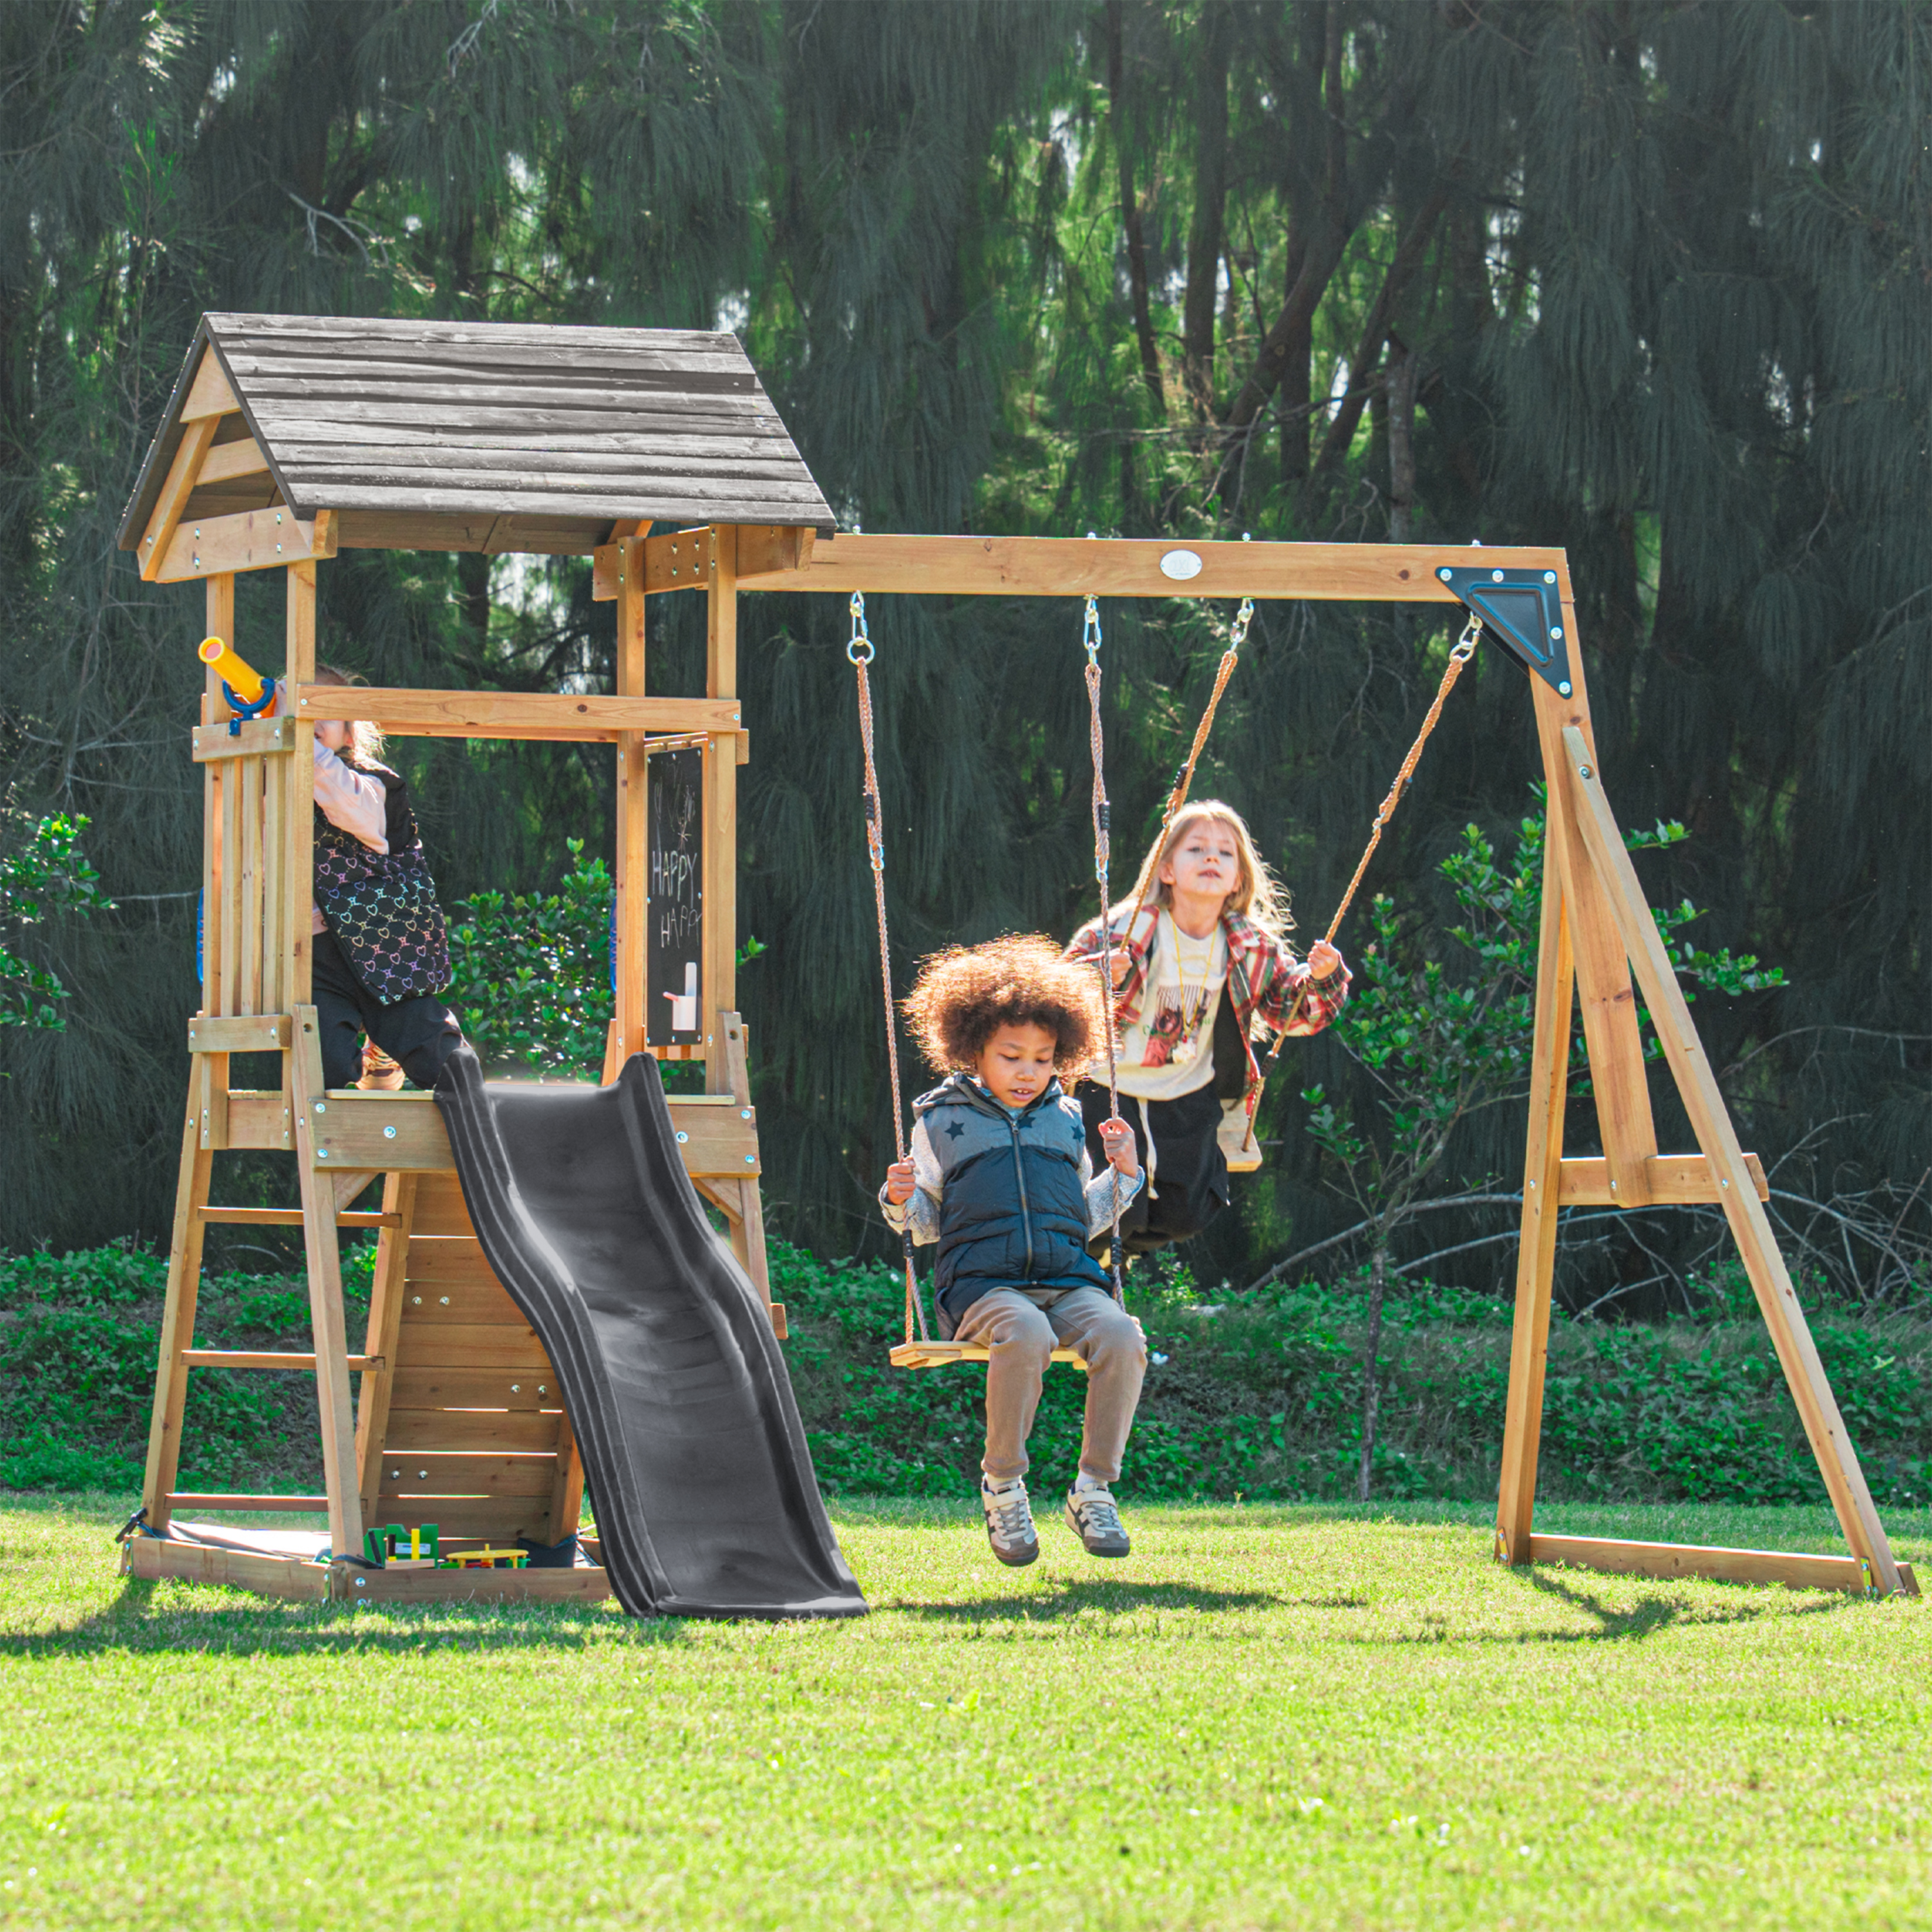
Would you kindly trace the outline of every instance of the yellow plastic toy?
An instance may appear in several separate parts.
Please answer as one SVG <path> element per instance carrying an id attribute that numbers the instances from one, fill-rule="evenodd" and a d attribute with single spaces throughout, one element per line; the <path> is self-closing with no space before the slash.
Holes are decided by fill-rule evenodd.
<path id="1" fill-rule="evenodd" d="M 201 662 L 220 677 L 244 704 L 253 706 L 260 700 L 267 688 L 267 680 L 238 655 L 223 638 L 209 635 L 199 646 L 198 655 Z"/>

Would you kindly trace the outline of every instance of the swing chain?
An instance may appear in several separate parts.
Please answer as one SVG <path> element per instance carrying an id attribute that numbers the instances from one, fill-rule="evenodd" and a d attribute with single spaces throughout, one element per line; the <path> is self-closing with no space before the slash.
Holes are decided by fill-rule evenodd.
<path id="1" fill-rule="evenodd" d="M 1110 1119 L 1120 1118 L 1108 878 L 1110 868 L 1110 808 L 1104 776 L 1104 740 L 1101 704 L 1102 675 L 1098 658 L 1103 638 L 1096 597 L 1090 593 L 1086 600 L 1082 636 L 1087 659 L 1084 676 L 1090 705 L 1090 745 L 1093 768 L 1092 804 L 1096 873 L 1100 905 L 1101 950 L 1098 964 L 1101 990 L 1100 1006 L 1106 1039 Z M 1118 1170 L 1109 1163 L 1112 1206 L 1110 1260 L 1112 1293 L 1118 1304 L 1125 1306 L 1120 1251 L 1120 1185 Z"/>

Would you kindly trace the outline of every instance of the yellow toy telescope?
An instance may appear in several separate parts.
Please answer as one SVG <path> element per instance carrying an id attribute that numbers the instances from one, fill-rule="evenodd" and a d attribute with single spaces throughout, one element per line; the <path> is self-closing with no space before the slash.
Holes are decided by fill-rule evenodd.
<path id="1" fill-rule="evenodd" d="M 267 688 L 267 680 L 236 653 L 223 638 L 210 635 L 199 646 L 198 655 L 201 662 L 225 682 L 242 704 L 253 706 L 260 700 Z"/>

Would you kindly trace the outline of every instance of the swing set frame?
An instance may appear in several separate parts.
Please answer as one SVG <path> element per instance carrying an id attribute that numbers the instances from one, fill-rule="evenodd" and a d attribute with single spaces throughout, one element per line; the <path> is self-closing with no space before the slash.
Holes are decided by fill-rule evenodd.
<path id="1" fill-rule="evenodd" d="M 1758 1157 L 1744 1150 L 1611 809 L 1600 776 L 1566 552 L 1557 548 L 1376 545 L 853 535 L 822 541 L 800 566 L 740 578 L 741 588 L 838 593 L 1310 600 L 1450 604 L 1500 628 L 1471 578 L 1541 580 L 1561 617 L 1553 651 L 1509 650 L 1526 670 L 1549 796 L 1528 1124 L 1495 1554 L 1507 1566 L 1554 1561 L 1616 1573 L 1786 1584 L 1879 1596 L 1919 1594 L 1912 1569 L 1894 1556 L 1765 1209 L 1768 1187 Z M 1550 1534 L 1534 1528 L 1534 1502 L 1560 1210 L 1585 1205 L 1634 1209 L 1670 1204 L 1716 1205 L 1724 1210 L 1850 1551 L 1842 1556 Z M 1636 1010 L 1641 993 L 1698 1144 L 1694 1153 L 1660 1154 Z M 1563 1148 L 1572 1030 L 1580 1010 L 1603 1154 L 1566 1158 Z M 936 1366 L 970 1357 L 956 1345 L 910 1341 L 892 1352 L 898 1366 Z"/>

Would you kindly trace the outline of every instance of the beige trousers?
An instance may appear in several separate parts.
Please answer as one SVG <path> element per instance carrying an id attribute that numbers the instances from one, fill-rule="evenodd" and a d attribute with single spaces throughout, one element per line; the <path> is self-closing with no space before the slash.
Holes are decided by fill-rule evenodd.
<path id="1" fill-rule="evenodd" d="M 990 1292 L 968 1308 L 953 1339 L 988 1347 L 986 1448 L 982 1467 L 987 1478 L 1000 1483 L 1024 1474 L 1030 1466 L 1026 1448 L 1052 1351 L 1057 1346 L 1075 1349 L 1087 1363 L 1088 1379 L 1079 1470 L 1095 1480 L 1111 1483 L 1118 1478 L 1148 1363 L 1142 1325 L 1100 1288 L 1082 1287 L 1069 1290 L 1003 1288 Z"/>

